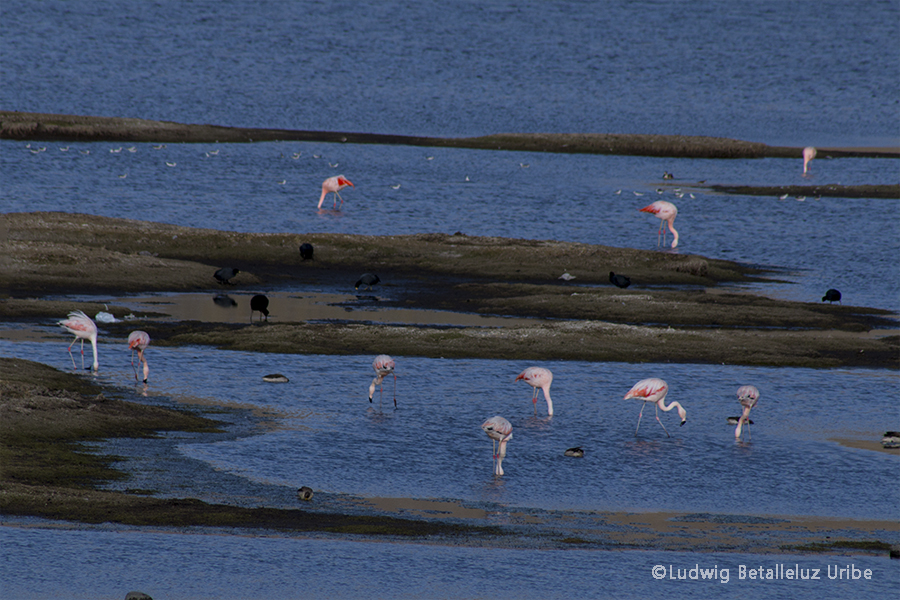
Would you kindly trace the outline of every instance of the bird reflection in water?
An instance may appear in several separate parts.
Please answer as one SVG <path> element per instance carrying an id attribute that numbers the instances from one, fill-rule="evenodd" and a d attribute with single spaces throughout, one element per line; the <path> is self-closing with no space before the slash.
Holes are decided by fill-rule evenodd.
<path id="1" fill-rule="evenodd" d="M 237 306 L 237 302 L 228 295 L 217 295 L 212 298 L 214 303 L 219 306 L 225 308 L 232 308 Z"/>

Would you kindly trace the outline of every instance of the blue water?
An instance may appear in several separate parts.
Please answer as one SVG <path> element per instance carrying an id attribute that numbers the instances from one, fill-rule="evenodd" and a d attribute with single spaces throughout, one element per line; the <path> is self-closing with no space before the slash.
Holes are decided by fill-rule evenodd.
<path id="1" fill-rule="evenodd" d="M 20 528 L 0 527 L 0 538 L 10 575 L 0 588 L 5 598 L 28 600 L 59 596 L 59 580 L 66 580 L 65 597 L 73 600 L 122 599 L 129 590 L 140 590 L 159 600 L 262 598 L 495 598 L 499 595 L 529 599 L 596 598 L 644 598 L 654 595 L 691 598 L 811 598 L 825 596 L 831 598 L 890 597 L 898 584 L 897 566 L 886 558 L 831 556 L 794 556 L 668 552 L 619 552 L 572 550 L 513 550 L 370 542 L 349 542 L 270 535 L 252 537 L 188 532 L 175 535 L 157 532 L 50 529 L 25 526 Z M 750 580 L 750 570 L 767 569 L 820 569 L 818 580 Z M 856 569 L 860 579 L 828 579 L 842 568 Z M 691 569 L 708 570 L 708 579 L 691 579 Z M 30 569 L 36 562 L 44 565 L 37 573 Z M 210 577 L 209 566 L 216 568 L 216 576 Z M 872 579 L 864 579 L 867 568 Z"/>
<path id="2" fill-rule="evenodd" d="M 712 135 L 793 146 L 897 146 L 900 142 L 900 6 L 895 2 L 779 2 L 432 3 L 228 2 L 83 3 L 7 0 L 0 8 L 0 108 L 12 110 L 133 117 L 236 126 L 447 136 L 516 132 L 578 132 Z M 181 458 L 270 491 L 311 484 L 324 504 L 373 495 L 445 498 L 474 506 L 563 513 L 620 509 L 898 518 L 895 495 L 897 458 L 841 446 L 833 438 L 875 439 L 896 420 L 896 373 L 671 365 L 635 365 L 549 361 L 558 413 L 550 422 L 533 417 L 528 386 L 511 382 L 526 363 L 398 358 L 398 412 L 371 408 L 365 398 L 372 357 L 260 356 L 201 348 L 151 348 L 150 401 L 185 403 L 194 398 L 276 412 L 275 429 L 209 442 L 186 439 L 175 450 Z M 722 161 L 293 143 L 238 145 L 69 144 L 1 141 L 0 210 L 79 212 L 250 232 L 325 232 L 388 235 L 439 232 L 560 240 L 653 249 L 658 221 L 637 211 L 660 197 L 679 205 L 680 252 L 777 267 L 789 284 L 752 287 L 775 296 L 818 302 L 827 287 L 842 289 L 845 304 L 900 310 L 900 231 L 895 200 L 762 198 L 709 193 L 690 184 L 880 184 L 900 182 L 896 160 L 816 159 L 806 180 L 799 159 Z M 153 597 L 300 596 L 299 570 L 313 597 L 497 597 L 497 578 L 520 597 L 617 597 L 734 595 L 797 598 L 874 596 L 897 586 L 897 570 L 879 559 L 854 559 L 886 574 L 867 584 L 760 585 L 734 579 L 742 555 L 482 549 L 381 543 L 115 531 L 70 531 L 17 525 L 0 529 L 16 551 L 4 551 L 0 588 L 3 597 L 117 597 L 147 581 Z M 632 436 L 639 406 L 621 400 L 637 378 L 663 376 L 690 414 L 682 429 L 671 412 L 663 415 L 672 439 L 645 413 L 639 438 Z M 658 583 L 648 572 L 657 562 L 684 566 L 717 561 L 733 568 L 728 584 Z M 754 382 L 764 394 L 753 414 L 752 442 L 738 446 L 723 418 L 738 412 L 734 390 Z M 516 430 L 499 483 L 491 475 L 490 444 L 477 425 L 500 412 Z M 46 343 L 0 341 L 0 352 L 67 368 L 63 336 L 46 330 Z M 315 212 L 322 179 L 341 172 L 353 181 L 341 212 Z M 126 351 L 101 341 L 101 380 L 126 383 L 132 377 Z M 261 375 L 280 370 L 293 380 L 286 386 L 263 385 Z M 226 502 L 229 488 L 190 491 Z M 562 449 L 584 445 L 584 460 L 565 459 Z M 122 574 L 122 547 L 141 549 Z M 136 473 L 136 482 L 163 488 L 153 474 Z M 26 570 L 51 555 L 53 569 Z M 662 187 L 662 171 L 675 173 L 673 187 Z M 334 580 L 336 563 L 347 578 Z"/>

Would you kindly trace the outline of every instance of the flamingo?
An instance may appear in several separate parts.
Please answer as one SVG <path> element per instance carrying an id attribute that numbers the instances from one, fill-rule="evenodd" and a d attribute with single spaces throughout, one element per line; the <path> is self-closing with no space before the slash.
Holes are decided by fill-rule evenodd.
<path id="1" fill-rule="evenodd" d="M 661 220 L 660 228 L 658 234 L 658 248 L 660 235 L 662 235 L 663 244 L 665 241 L 665 236 L 666 224 L 674 236 L 671 247 L 676 249 L 679 239 L 679 235 L 674 226 L 674 221 L 677 214 L 677 209 L 675 205 L 667 201 L 659 200 L 641 209 L 640 212 L 652 213 Z"/>
<path id="2" fill-rule="evenodd" d="M 372 404 L 375 387 L 381 385 L 381 393 L 383 396 L 383 379 L 389 375 L 393 375 L 394 379 L 394 402 L 395 408 L 397 407 L 396 394 L 396 375 L 394 374 L 395 362 L 389 355 L 382 354 L 377 356 L 373 361 L 372 366 L 376 373 L 376 375 L 369 387 L 369 400 Z"/>
<path id="3" fill-rule="evenodd" d="M 94 321 L 80 310 L 69 312 L 67 319 L 59 321 L 58 324 L 70 333 L 76 336 L 68 348 L 73 364 L 73 369 L 77 369 L 73 358 L 71 354 L 71 348 L 77 340 L 81 339 L 81 343 L 82 365 L 84 370 L 84 353 L 83 348 L 85 339 L 89 340 L 92 345 L 94 359 L 92 369 L 96 372 L 99 368 L 97 346 L 98 329 Z"/>
<path id="4" fill-rule="evenodd" d="M 552 372 L 546 368 L 536 367 L 529 367 L 517 376 L 515 381 L 523 380 L 533 387 L 533 400 L 535 415 L 537 414 L 536 407 L 538 389 L 542 389 L 544 397 L 547 403 L 548 412 L 548 416 L 553 416 L 553 404 L 550 396 L 549 391 L 553 378 Z"/>
<path id="5" fill-rule="evenodd" d="M 352 182 L 351 182 L 342 175 L 332 177 L 328 178 L 322 183 L 322 191 L 317 209 L 320 209 L 327 194 L 331 193 L 335 194 L 334 202 L 336 208 L 337 205 L 337 198 L 341 198 L 341 207 L 343 203 L 343 200 L 338 191 L 348 186 L 355 187 Z"/>
<path id="6" fill-rule="evenodd" d="M 481 426 L 482 430 L 493 440 L 493 458 L 495 462 L 494 474 L 500 476 L 504 475 L 502 468 L 502 461 L 506 454 L 506 446 L 508 441 L 512 439 L 512 425 L 504 418 L 498 415 L 486 420 Z M 496 446 L 497 442 L 499 442 L 499 451 Z"/>
<path id="7" fill-rule="evenodd" d="M 134 366 L 134 351 L 137 350 L 139 361 L 143 363 L 143 372 L 144 376 L 143 383 L 148 383 L 149 367 L 147 361 L 144 355 L 144 351 L 149 345 L 150 341 L 150 337 L 146 332 L 139 330 L 135 330 L 128 336 L 128 345 L 132 352 L 132 358 L 131 362 L 135 375 L 136 382 L 138 379 L 137 372 Z"/>
<path id="8" fill-rule="evenodd" d="M 750 438 L 749 417 L 750 410 L 757 404 L 760 394 L 758 389 L 754 386 L 750 385 L 740 386 L 737 392 L 738 399 L 743 407 L 743 412 L 738 421 L 735 431 L 735 439 L 739 441 L 742 429 L 744 423 L 748 423 L 748 439 Z"/>
<path id="9" fill-rule="evenodd" d="M 803 149 L 803 176 L 807 176 L 808 168 L 809 163 L 816 157 L 817 151 L 815 147 L 810 146 Z"/>
<path id="10" fill-rule="evenodd" d="M 660 420 L 658 414 L 659 408 L 667 412 L 676 407 L 681 420 L 682 427 L 686 421 L 686 410 L 677 402 L 673 402 L 666 407 L 665 398 L 669 390 L 667 383 L 663 380 L 659 378 L 649 378 L 640 381 L 632 387 L 630 391 L 625 395 L 625 399 L 635 398 L 643 401 L 643 403 L 635 433 L 635 437 L 638 431 L 643 411 L 647 403 L 656 403 L 656 419 L 663 428 L 667 435 L 667 437 L 671 437 L 665 427 Z"/>

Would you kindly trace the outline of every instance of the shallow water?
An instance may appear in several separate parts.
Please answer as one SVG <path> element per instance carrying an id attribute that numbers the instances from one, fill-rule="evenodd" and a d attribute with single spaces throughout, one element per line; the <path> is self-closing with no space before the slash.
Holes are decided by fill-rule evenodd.
<path id="1" fill-rule="evenodd" d="M 690 5 L 663 2 L 547 3 L 271 3 L 73 3 L 6 1 L 0 25 L 3 76 L 0 106 L 13 110 L 136 117 L 224 125 L 447 136 L 516 132 L 589 132 L 715 135 L 789 146 L 896 146 L 900 138 L 900 63 L 891 51 L 900 32 L 897 2 L 871 2 L 864 11 L 849 3 L 713 2 Z M 897 374 L 862 370 L 823 371 L 717 366 L 595 364 L 551 362 L 558 414 L 550 422 L 533 416 L 528 386 L 511 382 L 525 364 L 503 361 L 451 361 L 398 357 L 398 411 L 366 402 L 372 357 L 281 356 L 151 346 L 148 402 L 230 405 L 231 433 L 206 442 L 172 434 L 166 458 L 196 465 L 196 480 L 174 482 L 140 464 L 143 444 L 109 443 L 140 470 L 128 485 L 239 503 L 285 503 L 298 484 L 311 484 L 321 505 L 361 511 L 353 500 L 378 495 L 446 498 L 471 506 L 561 513 L 606 508 L 898 518 L 891 496 L 898 479 L 897 457 L 841 446 L 834 437 L 876 440 L 886 428 L 896 429 Z M 252 232 L 325 232 L 389 235 L 436 232 L 562 240 L 653 249 L 658 221 L 636 211 L 659 198 L 679 206 L 680 252 L 780 267 L 790 284 L 753 287 L 780 297 L 817 302 L 828 287 L 842 289 L 845 303 L 900 310 L 900 279 L 895 275 L 900 233 L 893 200 L 761 198 L 707 193 L 691 183 L 768 185 L 898 183 L 896 160 L 815 159 L 810 179 L 802 179 L 800 159 L 718 161 L 293 143 L 241 145 L 57 144 L 0 141 L 0 207 L 4 211 L 58 210 Z M 737 564 L 776 561 L 769 556 L 464 548 L 322 539 L 58 529 L 20 523 L 3 529 L 3 597 L 120 597 L 134 588 L 165 597 L 497 597 L 497 580 L 515 597 L 572 597 L 723 596 L 800 598 L 881 596 L 898 586 L 898 571 L 884 559 L 853 558 L 879 573 L 871 582 L 754 582 L 736 580 Z M 662 414 L 672 439 L 645 413 L 638 439 L 632 434 L 639 406 L 621 399 L 637 378 L 662 375 L 689 411 L 682 429 L 673 413 Z M 48 323 L 42 343 L 17 327 L 1 331 L 0 352 L 71 369 L 64 336 Z M 752 381 L 763 391 L 749 443 L 736 445 L 724 417 L 737 414 L 736 387 Z M 656 581 L 649 573 L 654 564 L 710 566 L 715 563 L 732 568 L 730 584 Z M 515 426 L 502 481 L 491 476 L 490 442 L 477 425 L 500 412 Z M 102 339 L 100 380 L 129 386 L 133 378 L 124 340 Z M 341 211 L 314 211 L 322 179 L 342 172 L 354 182 Z M 262 384 L 261 376 L 276 370 L 291 377 L 290 385 Z M 831 557 L 791 557 L 790 561 L 825 568 Z M 585 459 L 567 459 L 562 450 L 583 444 Z M 663 185 L 663 170 L 676 174 L 671 188 Z"/>
<path id="2" fill-rule="evenodd" d="M 540 396 L 535 417 L 530 386 L 512 381 L 529 363 L 500 360 L 454 360 L 396 356 L 398 410 L 393 407 L 393 380 L 368 403 L 366 390 L 373 377 L 372 356 L 281 355 L 223 351 L 205 347 L 151 347 L 147 354 L 151 367 L 149 395 L 195 405 L 199 399 L 271 415 L 274 423 L 251 434 L 221 439 L 190 439 L 176 446 L 181 455 L 252 482 L 283 487 L 285 495 L 305 484 L 321 493 L 364 498 L 395 497 L 460 500 L 468 505 L 561 511 L 662 510 L 732 514 L 774 514 L 896 519 L 900 514 L 890 490 L 900 475 L 900 460 L 894 455 L 845 447 L 838 439 L 877 441 L 896 419 L 892 392 L 898 386 L 898 374 L 867 370 L 823 370 L 700 365 L 626 364 L 544 361 L 553 372 L 554 417 L 546 419 L 546 404 Z M 635 382 L 649 376 L 663 377 L 670 385 L 669 401 L 681 401 L 689 415 L 683 428 L 674 412 L 659 414 L 672 437 L 668 438 L 648 406 L 635 437 L 640 403 L 622 398 Z M 509 419 L 515 429 L 501 479 L 492 475 L 491 444 L 479 424 L 497 413 Z M 2 353 L 71 368 L 63 339 L 53 343 L 0 341 Z M 134 381 L 125 342 L 101 344 L 100 380 L 127 386 Z M 763 396 L 751 415 L 750 439 L 737 444 L 726 418 L 740 413 L 735 390 L 744 383 L 756 384 Z M 102 445 L 113 454 L 131 456 L 133 441 L 112 441 Z M 166 481 L 143 480 L 139 475 L 125 486 L 166 491 Z M 261 377 L 274 371 L 288 376 L 290 384 L 266 384 Z M 585 449 L 584 459 L 565 458 L 563 451 L 578 445 Z"/>
<path id="3" fill-rule="evenodd" d="M 656 249 L 659 220 L 638 211 L 658 198 L 673 201 L 680 211 L 675 223 L 681 238 L 678 252 L 781 268 L 777 276 L 793 284 L 754 286 L 770 295 L 818 303 L 827 288 L 841 289 L 845 304 L 900 310 L 900 278 L 894 276 L 895 258 L 900 250 L 900 222 L 883 216 L 893 200 L 822 198 L 793 199 L 718 195 L 687 187 L 693 181 L 766 184 L 802 183 L 797 161 L 774 160 L 730 161 L 681 161 L 653 158 L 510 153 L 375 146 L 271 144 L 222 146 L 217 156 L 203 156 L 212 147 L 172 146 L 156 151 L 148 144 L 133 146 L 137 151 L 111 154 L 107 144 L 52 146 L 35 156 L 22 143 L 0 142 L 0 165 L 5 174 L 4 201 L 6 211 L 56 210 L 167 222 L 198 227 L 255 232 L 323 232 L 386 235 L 436 232 L 570 241 L 646 249 Z M 896 160 L 835 159 L 816 163 L 813 182 L 897 183 Z M 351 176 L 357 188 L 345 190 L 343 210 L 315 212 L 321 179 L 339 171 Z M 679 177 L 665 187 L 660 175 L 667 168 Z M 577 277 L 579 264 L 574 260 L 567 270 Z M 390 273 L 380 272 L 383 281 L 390 282 Z"/>
<path id="4" fill-rule="evenodd" d="M 813 598 L 825 595 L 830 598 L 889 597 L 900 579 L 895 565 L 886 558 L 826 556 L 785 556 L 713 553 L 698 555 L 679 552 L 617 552 L 573 550 L 515 550 L 336 540 L 298 537 L 149 532 L 56 528 L 26 523 L 19 527 L 0 527 L 5 568 L 9 574 L 1 586 L 5 597 L 23 600 L 61 596 L 74 600 L 122 598 L 131 589 L 141 590 L 156 599 L 315 598 L 495 598 L 499 594 L 519 598 L 594 598 L 616 589 L 616 598 L 636 598 L 662 594 L 677 597 Z M 819 569 L 819 580 L 750 580 L 750 569 L 773 569 Z M 842 568 L 859 571 L 859 579 L 829 579 Z M 664 579 L 655 579 L 652 570 L 661 564 Z M 31 567 L 37 563 L 45 565 L 38 573 Z M 699 568 L 710 575 L 703 580 Z M 871 579 L 865 579 L 865 569 L 870 570 Z"/>

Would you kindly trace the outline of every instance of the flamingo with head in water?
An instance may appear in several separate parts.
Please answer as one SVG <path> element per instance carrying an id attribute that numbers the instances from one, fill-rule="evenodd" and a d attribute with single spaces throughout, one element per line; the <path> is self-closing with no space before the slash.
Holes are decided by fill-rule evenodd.
<path id="1" fill-rule="evenodd" d="M 348 186 L 355 187 L 352 182 L 351 182 L 342 175 L 332 177 L 328 178 L 323 182 L 321 194 L 317 209 L 320 209 L 328 193 L 332 193 L 335 195 L 333 208 L 337 208 L 337 198 L 341 198 L 341 207 L 343 203 L 343 200 L 338 191 Z"/>
<path id="2" fill-rule="evenodd" d="M 656 404 L 656 419 L 663 428 L 669 438 L 670 436 L 667 430 L 660 420 L 658 414 L 659 408 L 667 412 L 676 407 L 681 420 L 682 427 L 686 421 L 686 410 L 677 402 L 673 402 L 667 406 L 665 403 L 665 398 L 669 390 L 667 383 L 663 380 L 659 378 L 649 378 L 640 381 L 631 388 L 624 398 L 629 399 L 634 398 L 642 401 L 643 403 L 635 433 L 635 437 L 638 431 L 643 411 L 647 403 L 652 403 Z"/>
<path id="3" fill-rule="evenodd" d="M 676 248 L 679 241 L 679 235 L 674 226 L 674 221 L 677 214 L 677 209 L 675 205 L 669 202 L 661 200 L 653 203 L 641 209 L 640 212 L 645 212 L 653 214 L 661 220 L 658 236 L 658 248 L 660 244 L 660 235 L 664 245 L 665 241 L 665 236 L 666 226 L 673 234 L 672 248 Z"/>
<path id="4" fill-rule="evenodd" d="M 749 414 L 751 409 L 756 406 L 761 393 L 755 386 L 749 385 L 743 385 L 737 391 L 738 399 L 743 408 L 742 414 L 738 421 L 735 431 L 735 439 L 740 440 L 743 425 L 747 422 L 748 430 L 748 440 L 750 436 L 749 421 Z"/>
<path id="5" fill-rule="evenodd" d="M 59 321 L 58 324 L 70 333 L 76 336 L 68 348 L 73 364 L 73 369 L 77 368 L 71 353 L 71 348 L 77 340 L 81 339 L 81 349 L 83 368 L 84 370 L 84 352 L 83 348 L 85 339 L 89 340 L 92 344 L 94 360 L 92 367 L 95 372 L 99 369 L 98 359 L 97 344 L 98 329 L 94 321 L 82 311 L 73 311 L 68 314 L 68 319 Z"/>
<path id="6" fill-rule="evenodd" d="M 481 426 L 482 430 L 492 439 L 493 453 L 493 458 L 495 462 L 494 470 L 494 474 L 500 476 L 504 475 L 502 467 L 502 461 L 506 454 L 506 446 L 508 441 L 512 439 L 512 425 L 504 418 L 498 415 L 486 420 Z M 496 447 L 499 441 L 499 449 Z"/>
<path id="7" fill-rule="evenodd" d="M 553 404 L 549 392 L 551 384 L 553 380 L 553 375 L 551 371 L 545 368 L 537 367 L 529 367 L 517 376 L 515 381 L 523 380 L 534 388 L 532 401 L 534 406 L 535 415 L 537 414 L 536 409 L 537 395 L 539 389 L 543 390 L 543 394 L 547 404 L 548 416 L 553 416 Z"/>
<path id="8" fill-rule="evenodd" d="M 808 172 L 808 166 L 811 161 L 816 157 L 817 151 L 815 147 L 810 146 L 803 149 L 803 176 L 806 177 Z"/>
<path id="9" fill-rule="evenodd" d="M 395 408 L 397 407 L 396 394 L 396 376 L 394 372 L 395 366 L 395 361 L 388 355 L 378 355 L 373 361 L 372 366 L 376 373 L 376 375 L 369 387 L 369 400 L 371 404 L 376 386 L 381 386 L 381 394 L 383 397 L 383 379 L 389 375 L 393 375 L 394 381 L 394 402 Z"/>
<path id="10" fill-rule="evenodd" d="M 137 330 L 131 333 L 128 338 L 128 345 L 132 352 L 132 356 L 131 363 L 134 371 L 136 382 L 138 378 L 137 372 L 134 366 L 134 351 L 136 350 L 138 354 L 139 362 L 143 363 L 143 383 L 148 383 L 149 368 L 144 352 L 149 345 L 150 341 L 150 336 L 145 331 Z"/>

